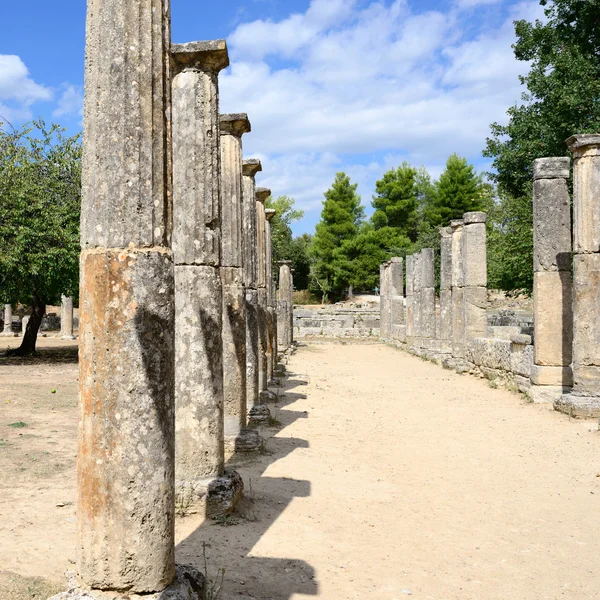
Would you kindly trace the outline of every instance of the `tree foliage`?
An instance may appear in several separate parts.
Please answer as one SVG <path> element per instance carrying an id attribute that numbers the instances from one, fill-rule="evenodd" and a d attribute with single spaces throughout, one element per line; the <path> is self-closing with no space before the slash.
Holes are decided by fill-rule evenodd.
<path id="1" fill-rule="evenodd" d="M 79 136 L 67 137 L 58 125 L 47 125 L 39 119 L 16 130 L 0 122 L 0 303 L 32 305 L 32 314 L 19 352 L 26 353 L 34 351 L 37 332 L 47 304 L 58 303 L 62 294 L 78 296 L 79 232 L 81 169 L 81 149 Z"/>
<path id="2" fill-rule="evenodd" d="M 509 121 L 507 125 L 492 124 L 484 155 L 493 158 L 493 167 L 497 170 L 492 176 L 498 184 L 500 192 L 509 194 L 514 198 L 525 197 L 532 174 L 533 161 L 537 158 L 569 155 L 565 140 L 574 133 L 595 133 L 600 131 L 600 0 L 541 0 L 540 4 L 545 7 L 546 22 L 531 23 L 525 20 L 515 22 L 517 41 L 513 48 L 517 60 L 532 62 L 529 73 L 520 79 L 527 89 L 522 97 L 523 103 L 508 109 Z"/>
<path id="3" fill-rule="evenodd" d="M 317 225 L 311 248 L 311 255 L 313 262 L 312 279 L 325 297 L 331 292 L 340 293 L 349 283 L 345 277 L 345 271 L 340 268 L 343 259 L 338 251 L 344 242 L 353 238 L 357 235 L 360 224 L 364 218 L 364 210 L 362 206 L 360 196 L 356 193 L 357 184 L 352 184 L 349 177 L 341 171 L 336 176 L 331 188 L 325 192 L 325 198 L 321 214 L 321 219 Z"/>
<path id="4" fill-rule="evenodd" d="M 466 159 L 454 154 L 448 158 L 445 169 L 436 184 L 432 203 L 426 208 L 425 219 L 431 226 L 444 226 L 454 219 L 460 219 L 465 212 L 481 210 L 482 204 L 482 181 L 480 176 L 476 174 L 473 165 L 469 164 Z"/>
<path id="5" fill-rule="evenodd" d="M 372 205 L 375 211 L 371 219 L 376 230 L 388 227 L 394 228 L 414 242 L 417 238 L 418 227 L 417 202 L 417 170 L 404 161 L 402 165 L 385 173 L 382 178 L 376 182 L 376 193 L 373 197 Z"/>

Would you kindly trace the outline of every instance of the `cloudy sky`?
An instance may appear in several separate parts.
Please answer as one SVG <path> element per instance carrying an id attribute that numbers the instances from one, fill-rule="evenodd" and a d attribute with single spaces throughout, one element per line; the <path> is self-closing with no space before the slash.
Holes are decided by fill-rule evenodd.
<path id="1" fill-rule="evenodd" d="M 216 3 L 200 0 L 172 0 L 173 42 L 225 38 L 228 42 L 232 66 L 221 74 L 221 112 L 248 112 L 253 131 L 244 138 L 244 154 L 262 159 L 264 172 L 258 176 L 259 184 L 270 187 L 275 195 L 290 194 L 307 213 L 294 232 L 312 231 L 319 217 L 323 195 L 338 171 L 345 171 L 358 186 L 368 211 L 375 181 L 387 170 L 406 160 L 416 166 L 425 165 L 434 177 L 440 173 L 449 154 L 457 152 L 485 171 L 489 164 L 480 156 L 492 121 L 506 122 L 505 110 L 519 100 L 521 90 L 517 76 L 528 68 L 513 59 L 514 19 L 535 19 L 543 15 L 539 0 L 225 0 Z M 0 115 L 15 125 L 37 116 L 64 124 L 73 133 L 81 128 L 85 14 L 84 0 L 30 0 L 3 6 L 0 28 Z"/>

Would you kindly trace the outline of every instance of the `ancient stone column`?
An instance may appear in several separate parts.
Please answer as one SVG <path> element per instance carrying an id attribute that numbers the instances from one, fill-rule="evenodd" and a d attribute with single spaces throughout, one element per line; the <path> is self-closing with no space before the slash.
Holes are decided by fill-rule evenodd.
<path id="1" fill-rule="evenodd" d="M 61 328 L 60 335 L 62 339 L 75 339 L 73 332 L 73 297 L 61 295 Z"/>
<path id="2" fill-rule="evenodd" d="M 532 369 L 530 396 L 535 402 L 556 402 L 566 392 L 570 391 L 573 381 L 571 365 L 572 358 L 573 325 L 572 302 L 571 262 L 572 239 L 571 230 L 570 197 L 567 181 L 570 175 L 570 159 L 566 157 L 537 159 L 534 163 L 533 204 L 534 226 L 534 318 L 535 328 L 534 365 Z"/>
<path id="3" fill-rule="evenodd" d="M 406 333 L 404 307 L 404 272 L 403 274 L 404 260 L 400 257 L 392 257 L 388 264 L 388 280 L 390 303 L 390 338 L 405 341 L 406 337 Z"/>
<path id="4" fill-rule="evenodd" d="M 12 313 L 12 304 L 4 304 L 4 322 L 2 335 L 7 336 L 13 336 L 12 327 L 13 314 Z"/>
<path id="5" fill-rule="evenodd" d="M 26 331 L 28 323 L 30 319 L 30 315 L 26 315 L 22 317 L 21 322 L 21 331 L 22 335 L 24 335 Z"/>
<path id="6" fill-rule="evenodd" d="M 380 265 L 380 333 L 380 337 L 385 340 L 390 339 L 391 327 L 391 306 L 389 290 L 389 263 L 387 262 Z"/>
<path id="7" fill-rule="evenodd" d="M 272 265 L 272 246 L 271 221 L 276 214 L 276 209 L 265 209 L 265 216 L 266 220 L 265 227 L 266 253 L 266 279 L 267 301 L 267 375 L 269 382 L 273 377 L 276 359 L 275 325 L 276 313 L 274 303 Z"/>
<path id="8" fill-rule="evenodd" d="M 566 395 L 554 406 L 575 416 L 590 417 L 600 416 L 600 204 L 599 200 L 600 180 L 600 135 L 596 134 L 574 135 L 566 141 L 574 158 L 573 177 L 574 181 L 573 190 L 574 245 L 573 266 L 573 388 L 572 393 Z"/>
<path id="9" fill-rule="evenodd" d="M 127 594 L 161 592 L 172 582 L 175 573 L 174 552 L 174 297 L 173 262 L 170 247 L 171 215 L 169 130 L 170 94 L 169 60 L 170 32 L 169 3 L 165 0 L 106 0 L 88 2 L 82 179 L 79 362 L 80 389 L 77 522 L 77 556 L 79 579 L 88 587 Z"/>
<path id="10" fill-rule="evenodd" d="M 436 306 L 435 283 L 435 256 L 434 249 L 430 248 L 425 248 L 420 253 L 420 334 L 422 338 L 422 343 L 424 347 L 430 348 L 436 336 Z"/>
<path id="11" fill-rule="evenodd" d="M 440 227 L 440 233 L 441 237 L 440 252 L 440 315 L 438 336 L 440 341 L 440 351 L 445 352 L 451 351 L 452 335 L 452 231 L 451 227 Z"/>
<path id="12" fill-rule="evenodd" d="M 465 329 L 465 310 L 464 287 L 463 252 L 463 232 L 464 224 L 463 220 L 454 220 L 449 224 L 452 231 L 452 352 L 455 357 L 463 357 L 464 355 L 466 334 Z"/>
<path id="13" fill-rule="evenodd" d="M 486 212 L 468 212 L 463 215 L 463 258 L 465 335 L 466 341 L 476 338 L 487 337 L 487 269 L 486 236 Z"/>
<path id="14" fill-rule="evenodd" d="M 415 255 L 410 255 L 406 257 L 406 311 L 405 315 L 406 325 L 406 341 L 409 346 L 413 345 L 415 335 L 414 308 L 414 285 L 415 263 Z"/>
<path id="15" fill-rule="evenodd" d="M 267 402 L 276 399 L 276 395 L 268 390 L 268 366 L 267 362 L 268 346 L 268 315 L 267 311 L 268 303 L 267 278 L 267 243 L 266 239 L 267 231 L 267 223 L 264 203 L 271 194 L 271 189 L 260 187 L 255 190 L 256 202 L 257 236 L 257 282 L 259 326 L 259 340 L 258 369 L 259 393 L 261 397 L 261 402 Z"/>
<path id="16" fill-rule="evenodd" d="M 221 252 L 220 144 L 218 73 L 230 63 L 224 40 L 172 45 L 171 56 L 173 75 L 172 85 L 173 161 L 173 250 L 175 265 L 175 412 L 176 447 L 175 462 L 176 502 L 189 512 L 229 510 L 214 505 L 220 500 L 211 493 L 216 481 L 224 475 L 223 355 L 222 334 L 223 299 L 220 268 Z M 236 502 L 239 491 L 229 489 L 229 502 Z"/>
<path id="17" fill-rule="evenodd" d="M 249 421 L 254 424 L 268 418 L 259 401 L 259 376 L 260 322 L 258 291 L 257 221 L 255 185 L 255 174 L 263 169 L 258 159 L 243 160 L 243 207 L 244 229 L 243 247 L 244 269 L 244 280 L 246 292 L 246 398 Z"/>
<path id="18" fill-rule="evenodd" d="M 283 353 L 290 349 L 293 341 L 293 321 L 290 320 L 290 312 L 293 318 L 293 302 L 292 298 L 293 282 L 291 267 L 292 261 L 280 261 L 279 281 L 279 285 L 277 301 L 277 324 L 278 346 Z"/>
<path id="19" fill-rule="evenodd" d="M 422 289 L 422 278 L 423 274 L 422 261 L 422 253 L 421 251 L 413 255 L 414 261 L 414 266 L 412 275 L 413 283 L 413 311 L 414 337 L 411 345 L 420 349 L 423 345 L 423 329 L 422 318 L 423 314 Z"/>
<path id="20" fill-rule="evenodd" d="M 243 236 L 244 232 L 243 211 L 242 135 L 251 131 L 250 123 L 246 114 L 229 114 L 220 116 L 221 154 L 222 240 L 221 277 L 223 288 L 223 329 L 222 329 L 224 385 L 224 426 L 225 438 L 228 449 L 244 450 L 257 449 L 261 442 L 253 430 L 245 430 L 247 423 L 246 387 L 246 293 L 244 285 L 243 256 Z"/>

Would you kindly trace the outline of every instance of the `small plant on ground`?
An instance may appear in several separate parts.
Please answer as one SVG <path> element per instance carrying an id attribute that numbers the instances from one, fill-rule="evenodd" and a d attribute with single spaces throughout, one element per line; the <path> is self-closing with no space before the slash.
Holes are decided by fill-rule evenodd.
<path id="1" fill-rule="evenodd" d="M 7 425 L 10 427 L 15 428 L 23 428 L 27 426 L 28 425 L 24 422 L 21 421 L 13 423 Z"/>
<path id="2" fill-rule="evenodd" d="M 239 524 L 239 519 L 235 515 L 231 514 L 223 514 L 219 515 L 216 515 L 211 518 L 215 525 L 220 525 L 225 527 L 229 526 L 233 526 Z"/>
<path id="3" fill-rule="evenodd" d="M 209 576 L 209 571 L 208 560 L 206 550 L 207 545 L 204 541 L 202 544 L 203 548 L 204 576 L 205 576 L 204 595 L 203 600 L 218 600 L 221 596 L 226 569 L 224 568 L 219 569 L 214 579 Z"/>

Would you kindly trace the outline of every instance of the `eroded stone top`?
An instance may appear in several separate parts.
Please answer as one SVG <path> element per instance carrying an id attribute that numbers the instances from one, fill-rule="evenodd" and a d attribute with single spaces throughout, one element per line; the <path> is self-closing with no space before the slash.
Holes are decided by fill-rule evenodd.
<path id="1" fill-rule="evenodd" d="M 259 187 L 255 189 L 256 200 L 258 201 L 264 204 L 264 203 L 269 196 L 271 196 L 271 190 L 268 188 L 263 187 Z"/>
<path id="2" fill-rule="evenodd" d="M 462 219 L 458 219 L 456 220 L 451 220 L 450 224 L 450 228 L 454 230 L 455 229 L 457 229 L 463 226 L 464 225 L 464 221 Z"/>
<path id="3" fill-rule="evenodd" d="M 261 163 L 259 159 L 247 159 L 243 161 L 243 175 L 251 177 L 254 177 L 258 172 L 262 171 L 262 167 Z"/>
<path id="4" fill-rule="evenodd" d="M 439 227 L 439 232 L 441 237 L 444 238 L 450 238 L 452 235 L 452 228 L 451 226 L 447 226 L 445 227 Z"/>
<path id="5" fill-rule="evenodd" d="M 278 264 L 283 266 L 286 265 L 292 265 L 292 261 L 290 260 L 281 260 L 283 261 L 278 261 Z"/>
<path id="6" fill-rule="evenodd" d="M 173 67 L 173 76 L 186 69 L 194 69 L 203 71 L 218 72 L 230 65 L 229 60 L 227 46 L 225 40 L 198 41 L 184 44 L 171 44 L 171 60 Z"/>
<path id="7" fill-rule="evenodd" d="M 544 158 L 535 159 L 533 166 L 533 174 L 534 180 L 543 179 L 552 179 L 561 178 L 565 179 L 569 178 L 570 172 L 570 159 L 567 157 L 548 157 Z"/>
<path id="8" fill-rule="evenodd" d="M 487 219 L 487 214 L 484 212 L 475 211 L 473 212 L 468 212 L 463 215 L 463 219 L 464 225 L 474 224 L 479 223 L 485 223 Z"/>
<path id="9" fill-rule="evenodd" d="M 390 264 L 399 263 L 403 263 L 404 261 L 405 260 L 401 257 L 392 257 L 389 261 Z"/>
<path id="10" fill-rule="evenodd" d="M 232 135 L 237 137 L 241 137 L 245 133 L 251 132 L 251 125 L 247 113 L 234 113 L 230 114 L 223 114 L 219 116 L 220 128 L 220 135 Z"/>
<path id="11" fill-rule="evenodd" d="M 271 219 L 275 216 L 277 212 L 275 209 L 267 208 L 265 210 L 265 216 L 267 220 L 267 221 L 271 221 Z"/>
<path id="12" fill-rule="evenodd" d="M 581 154 L 591 149 L 596 149 L 600 147 L 600 134 L 577 134 L 570 137 L 566 140 L 566 143 L 572 153 L 576 154 Z"/>

